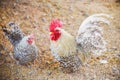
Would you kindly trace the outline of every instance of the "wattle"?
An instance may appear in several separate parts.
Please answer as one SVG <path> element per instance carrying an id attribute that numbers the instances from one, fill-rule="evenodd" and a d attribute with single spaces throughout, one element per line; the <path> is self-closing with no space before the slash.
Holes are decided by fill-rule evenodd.
<path id="1" fill-rule="evenodd" d="M 50 39 L 54 41 L 56 41 L 60 38 L 61 34 L 60 32 L 54 32 L 54 33 L 50 35 Z"/>

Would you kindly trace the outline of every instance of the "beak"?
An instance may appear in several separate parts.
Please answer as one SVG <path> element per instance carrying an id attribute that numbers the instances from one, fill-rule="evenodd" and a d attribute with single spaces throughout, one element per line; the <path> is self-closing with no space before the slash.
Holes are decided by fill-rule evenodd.
<path id="1" fill-rule="evenodd" d="M 50 35 L 54 33 L 52 32 L 49 33 Z"/>

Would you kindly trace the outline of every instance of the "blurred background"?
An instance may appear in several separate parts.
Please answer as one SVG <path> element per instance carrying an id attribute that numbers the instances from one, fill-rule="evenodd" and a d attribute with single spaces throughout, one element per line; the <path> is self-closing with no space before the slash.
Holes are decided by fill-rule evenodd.
<path id="1" fill-rule="evenodd" d="M 120 0 L 0 0 L 0 80 L 120 80 Z M 110 15 L 114 18 L 111 21 L 111 26 L 110 24 L 109 31 L 107 27 L 105 36 L 109 42 L 108 47 L 108 51 L 104 53 L 104 55 L 97 57 L 93 57 L 86 63 L 89 65 L 83 66 L 80 69 L 80 70 L 75 73 L 67 74 L 64 73 L 60 70 L 58 68 L 59 63 L 55 62 L 54 61 L 50 51 L 49 30 L 49 25 L 50 21 L 54 18 L 58 18 L 62 20 L 63 22 L 63 28 L 74 36 L 76 36 L 78 28 L 84 19 L 91 15 L 97 13 L 105 13 Z M 37 59 L 38 61 L 36 64 L 29 67 L 18 65 L 17 66 L 16 62 L 12 56 L 13 52 L 13 47 L 4 34 L 1 29 L 1 26 L 5 26 L 11 21 L 12 21 L 18 24 L 22 30 L 26 35 L 32 33 L 36 34 L 35 40 L 37 45 L 39 49 L 39 55 Z M 104 63 L 98 62 L 101 60 L 107 60 L 107 63 L 102 62 Z"/>

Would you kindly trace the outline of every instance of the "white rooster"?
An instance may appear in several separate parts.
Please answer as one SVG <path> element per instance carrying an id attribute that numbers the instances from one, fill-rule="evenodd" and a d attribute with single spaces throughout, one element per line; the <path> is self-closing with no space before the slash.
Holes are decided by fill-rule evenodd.
<path id="1" fill-rule="evenodd" d="M 104 17 L 110 17 L 109 15 L 105 14 L 95 14 L 91 16 L 84 20 L 79 29 L 77 34 L 76 39 L 70 34 L 63 29 L 62 28 L 62 21 L 61 21 L 57 19 L 52 20 L 49 27 L 50 33 L 50 39 L 51 47 L 51 51 L 56 60 L 60 62 L 60 66 L 62 67 L 62 70 L 69 73 L 69 72 L 73 72 L 77 70 L 82 63 L 84 63 L 84 58 L 89 54 L 87 53 L 99 54 L 104 51 L 106 50 L 106 42 L 103 37 L 102 34 L 103 34 L 102 30 L 103 31 L 102 27 L 100 27 L 100 23 L 110 24 L 109 23 L 109 21 Z M 80 55 L 80 58 L 77 56 Z"/>

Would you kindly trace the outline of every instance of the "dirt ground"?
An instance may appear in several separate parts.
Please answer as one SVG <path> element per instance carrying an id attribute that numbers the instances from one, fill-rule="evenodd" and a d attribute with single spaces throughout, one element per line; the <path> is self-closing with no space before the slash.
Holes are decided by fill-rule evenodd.
<path id="1" fill-rule="evenodd" d="M 0 0 L 0 80 L 120 80 L 120 5 L 119 0 L 118 1 L 112 0 Z M 105 13 L 110 15 L 114 18 L 111 20 L 111 24 L 109 28 L 106 28 L 106 38 L 108 41 L 108 50 L 103 55 L 98 57 L 94 56 L 90 59 L 88 60 L 87 65 L 83 66 L 81 66 L 79 70 L 77 72 L 68 74 L 69 73 L 64 73 L 58 68 L 59 64 L 60 63 L 54 62 L 54 61 L 50 51 L 49 32 L 48 28 L 50 23 L 51 19 L 56 18 L 62 19 L 63 23 L 64 29 L 74 36 L 77 34 L 77 31 L 80 25 L 84 19 L 91 15 L 96 13 Z M 36 43 L 39 48 L 39 57 L 37 58 L 38 62 L 37 61 L 35 65 L 31 64 L 31 66 L 23 66 L 16 64 L 16 62 L 12 56 L 13 52 L 13 48 L 12 46 L 6 37 L 3 33 L 1 29 L 1 26 L 5 26 L 9 21 L 12 21 L 20 25 L 20 27 L 22 30 L 26 35 L 32 33 L 36 34 L 36 40 L 35 38 Z M 109 62 L 107 63 L 102 63 L 98 62 L 101 60 L 106 60 Z"/>

